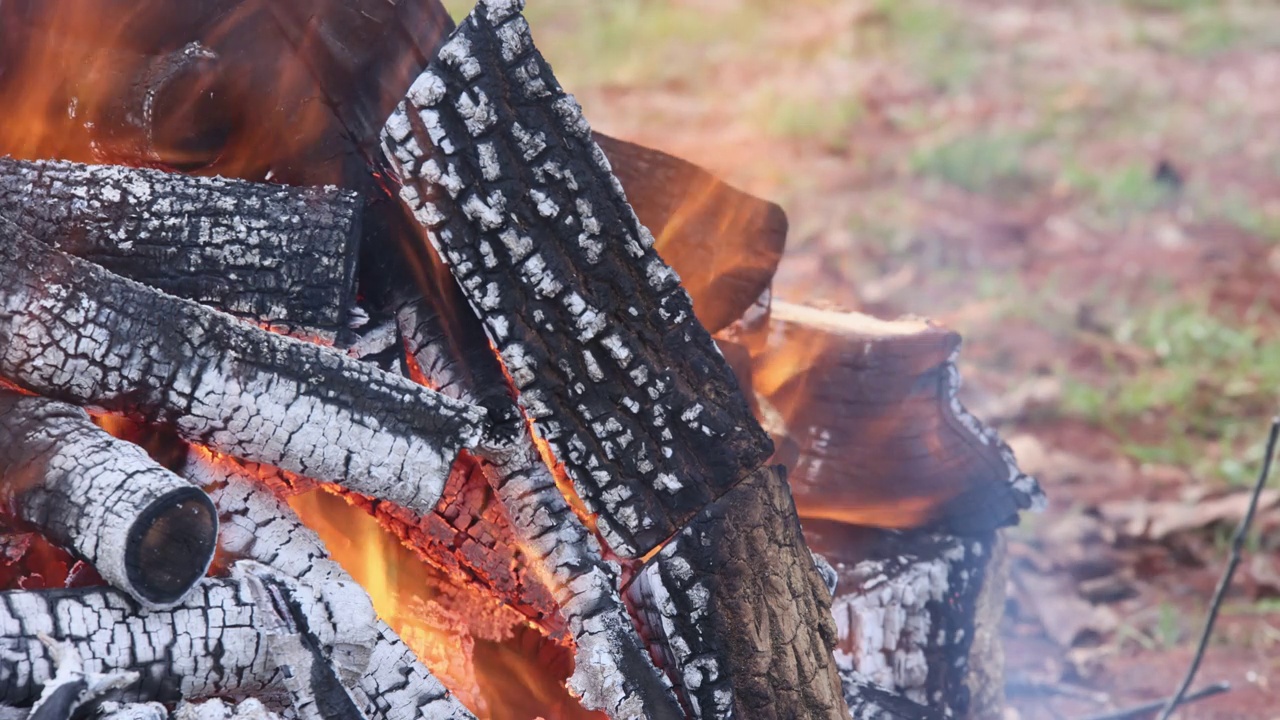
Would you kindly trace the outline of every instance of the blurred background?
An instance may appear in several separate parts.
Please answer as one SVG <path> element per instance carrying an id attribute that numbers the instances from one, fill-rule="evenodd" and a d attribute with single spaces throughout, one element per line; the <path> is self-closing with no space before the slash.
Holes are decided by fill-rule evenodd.
<path id="1" fill-rule="evenodd" d="M 997 427 L 1050 495 L 1051 509 L 1011 531 L 1013 567 L 1006 624 L 1010 718 L 1083 717 L 1106 706 L 1168 696 L 1185 669 L 1257 466 L 1280 382 L 1280 128 L 1280 3 L 1218 0 L 532 0 L 527 10 L 538 44 L 597 129 L 680 155 L 787 209 L 792 233 L 775 289 L 786 300 L 842 305 L 882 317 L 923 314 L 964 334 L 965 403 Z M 1280 491 L 1270 491 L 1196 685 L 1228 679 L 1235 690 L 1182 712 L 1184 718 L 1280 718 Z M 472 2 L 448 3 L 459 17 Z"/>

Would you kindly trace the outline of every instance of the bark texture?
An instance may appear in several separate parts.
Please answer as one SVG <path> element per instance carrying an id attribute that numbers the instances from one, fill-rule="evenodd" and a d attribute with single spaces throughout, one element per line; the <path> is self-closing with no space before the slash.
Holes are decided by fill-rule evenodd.
<path id="1" fill-rule="evenodd" d="M 846 715 L 840 680 L 831 657 L 837 636 L 830 609 L 831 597 L 804 542 L 781 466 L 763 468 L 708 508 L 666 545 L 635 578 L 627 591 L 651 646 L 694 718 L 837 718 Z"/>
<path id="2" fill-rule="evenodd" d="M 155 424 L 173 426 L 186 439 L 232 455 L 278 467 L 427 512 L 434 506 L 457 451 L 478 444 L 485 427 L 482 411 L 350 359 L 331 350 L 261 330 L 191 302 L 171 297 L 44 246 L 16 227 L 0 219 L 0 263 L 8 270 L 7 280 L 0 289 L 0 375 L 25 388 L 56 399 L 97 406 Z"/>
<path id="3" fill-rule="evenodd" d="M 152 461 L 140 447 L 112 437 L 92 423 L 81 408 L 0 389 L 0 503 L 14 508 L 19 516 L 93 565 L 102 577 L 146 607 L 162 607 L 180 601 L 205 573 L 215 553 L 218 523 L 213 503 L 201 490 Z"/>
<path id="4" fill-rule="evenodd" d="M 385 150 L 404 182 L 401 198 L 412 209 L 483 321 L 519 390 L 521 404 L 561 459 L 609 545 L 624 557 L 642 556 L 687 522 L 700 509 L 758 467 L 770 451 L 768 439 L 752 419 L 725 362 L 696 318 L 678 277 L 653 251 L 653 236 L 639 224 L 576 102 L 562 91 L 532 42 L 518 2 L 482 2 L 415 82 L 383 131 Z"/>
<path id="5" fill-rule="evenodd" d="M 346 327 L 348 307 L 353 303 L 360 207 L 355 194 L 330 188 L 292 188 L 217 178 L 207 178 L 116 166 L 91 166 L 65 162 L 0 159 L 0 214 L 50 246 L 176 296 L 187 298 L 280 330 L 316 334 L 329 340 Z"/>
<path id="6" fill-rule="evenodd" d="M 927 527 L 961 533 L 983 533 L 1017 521 L 1017 511 L 1042 505 L 1045 499 L 1035 480 L 1020 472 L 1009 446 L 971 415 L 956 398 L 961 383 L 956 364 L 960 346 L 960 335 L 920 320 L 882 321 L 856 313 L 815 309 L 774 300 L 765 336 L 747 339 L 751 352 L 751 380 L 764 424 L 776 441 L 775 461 L 791 466 L 790 482 L 800 516 L 868 526 L 909 529 Z"/>
<path id="7" fill-rule="evenodd" d="M 738 190 L 698 166 L 669 154 L 595 132 L 593 137 L 606 156 L 637 216 L 656 238 L 655 250 L 679 274 L 701 324 L 714 334 L 743 316 L 756 299 L 769 288 L 785 247 L 789 221 L 781 207 Z"/>

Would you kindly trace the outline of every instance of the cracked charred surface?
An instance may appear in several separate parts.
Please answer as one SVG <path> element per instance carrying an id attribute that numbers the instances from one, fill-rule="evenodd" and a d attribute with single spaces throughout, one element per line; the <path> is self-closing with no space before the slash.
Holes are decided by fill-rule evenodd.
<path id="1" fill-rule="evenodd" d="M 694 718 L 841 718 L 846 713 L 838 676 L 830 659 L 837 635 L 830 611 L 831 594 L 814 567 L 814 561 L 805 544 L 781 466 L 765 467 L 705 509 L 638 572 L 627 592 L 643 625 L 643 632 Z"/>
<path id="2" fill-rule="evenodd" d="M 325 188 L 293 188 L 217 178 L 206 178 L 117 166 L 91 166 L 65 162 L 0 159 L 0 215 L 57 249 L 153 287 L 280 330 L 317 334 L 329 340 L 346 327 L 347 311 L 354 298 L 355 261 L 360 228 L 358 203 L 354 193 Z"/>
<path id="3" fill-rule="evenodd" d="M 575 648 L 575 672 L 568 683 L 587 708 L 605 710 L 612 718 L 680 718 L 680 714 L 669 686 L 650 660 L 621 599 L 617 564 L 604 561 L 598 540 L 583 524 L 557 485 L 555 476 L 533 443 L 528 426 L 512 400 L 507 379 L 484 337 L 474 332 L 444 333 L 440 317 L 422 303 L 408 305 L 400 318 L 407 346 L 425 382 L 463 400 L 485 404 L 493 417 L 505 419 L 482 451 L 483 458 L 477 465 L 508 515 L 525 559 L 524 568 L 540 578 L 554 598 L 560 622 L 566 623 Z"/>
<path id="4" fill-rule="evenodd" d="M 657 546 L 706 505 L 760 466 L 772 448 L 753 418 L 718 350 L 697 320 L 675 273 L 653 251 L 653 236 L 639 223 L 573 98 L 563 92 L 532 42 L 518 2 L 481 3 L 441 49 L 438 58 L 415 82 L 383 131 L 386 152 L 404 182 L 401 194 L 458 280 L 513 377 L 524 409 L 559 456 L 610 547 L 625 557 L 638 557 Z"/>
<path id="5" fill-rule="evenodd" d="M 969 666 L 977 629 L 978 607 L 996 545 L 995 531 L 973 536 L 957 536 L 923 530 L 904 533 L 806 520 L 806 531 L 813 548 L 831 563 L 839 577 L 832 607 L 840 637 L 835 654 L 851 707 L 891 709 L 881 695 L 886 692 L 935 712 L 938 717 L 969 718 L 970 702 Z M 879 693 L 855 694 L 861 686 L 879 688 Z"/>
<path id="6" fill-rule="evenodd" d="M 49 539 L 68 547 L 92 565 L 103 578 L 147 607 L 164 607 L 180 600 L 206 572 L 214 556 L 218 524 L 212 501 L 201 490 L 152 461 L 140 447 L 114 438 L 93 424 L 83 410 L 66 404 L 0 389 L 0 504 L 15 508 L 18 515 L 41 530 Z"/>
<path id="7" fill-rule="evenodd" d="M 318 535 L 303 524 L 289 506 L 259 484 L 258 478 L 233 460 L 211 458 L 205 451 L 192 450 L 185 472 L 189 480 L 208 488 L 219 510 L 222 522 L 221 547 L 232 557 L 257 561 L 318 590 L 321 602 L 311 606 L 305 621 L 316 636 L 328 640 L 319 649 L 332 663 L 363 713 L 372 720 L 445 720 L 473 718 L 417 659 L 395 632 L 376 616 L 369 596 L 329 555 Z"/>
<path id="8" fill-rule="evenodd" d="M 263 331 L 194 303 L 169 296 L 42 245 L 15 226 L 0 219 L 0 262 L 10 271 L 0 291 L 0 376 L 48 397 L 103 408 L 154 424 L 173 426 L 186 439 L 226 453 L 334 483 L 426 513 L 434 506 L 458 450 L 477 445 L 486 427 L 482 411 L 319 346 Z"/>

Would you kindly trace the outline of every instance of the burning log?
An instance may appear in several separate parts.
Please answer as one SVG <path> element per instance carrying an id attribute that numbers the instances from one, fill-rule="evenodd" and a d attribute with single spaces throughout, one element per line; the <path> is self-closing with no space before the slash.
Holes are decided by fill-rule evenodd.
<path id="1" fill-rule="evenodd" d="M 922 320 L 883 321 L 856 313 L 816 309 L 774 300 L 766 337 L 747 340 L 751 350 L 751 379 L 764 421 L 778 448 L 774 460 L 791 466 L 790 484 L 800 516 L 868 526 L 907 529 L 927 527 L 960 533 L 985 532 L 1016 521 L 1018 511 L 1043 504 L 1043 495 L 1035 481 L 1020 471 L 1007 445 L 969 414 L 955 397 L 961 383 L 956 366 L 961 337 Z"/>
<path id="2" fill-rule="evenodd" d="M 113 166 L 92 166 L 52 161 L 28 162 L 0 158 L 0 215 L 58 250 L 89 260 L 108 270 L 162 290 L 280 330 L 315 334 L 330 340 L 346 327 L 348 309 L 353 302 L 356 249 L 360 230 L 358 201 L 353 193 L 329 189 L 301 189 Z"/>
<path id="3" fill-rule="evenodd" d="M 637 557 L 656 547 L 705 506 L 755 469 L 770 454 L 769 442 L 752 418 L 719 352 L 693 315 L 691 303 L 675 275 L 652 250 L 653 238 L 637 221 L 575 101 L 561 90 L 531 40 L 517 3 L 482 3 L 447 43 L 389 120 L 384 135 L 385 149 L 404 181 L 402 200 L 412 208 L 485 324 L 519 390 L 521 404 L 561 459 L 609 545 L 622 556 Z"/>
<path id="4" fill-rule="evenodd" d="M 493 435 L 506 439 L 484 448 L 485 461 L 479 465 L 502 504 L 508 509 L 514 531 L 532 566 L 541 570 L 569 627 L 576 650 L 575 674 L 568 683 L 586 707 L 606 710 L 611 717 L 677 718 L 681 715 L 668 685 L 649 659 L 619 593 L 616 567 L 604 562 L 599 544 L 578 518 L 532 440 L 524 420 L 508 394 L 508 383 L 484 339 L 465 332 L 446 337 L 433 313 L 420 303 L 407 306 L 401 315 L 407 346 L 429 385 L 446 388 L 457 398 L 487 405 L 494 416 L 506 418 L 506 429 Z"/>
<path id="5" fill-rule="evenodd" d="M 65 404 L 0 390 L 0 499 L 53 540 L 70 547 L 94 566 L 101 576 L 146 607 L 163 607 L 180 601 L 204 574 L 213 559 L 218 524 L 212 501 L 203 492 L 156 464 L 139 447 L 113 438 L 93 424 L 81 409 Z"/>
<path id="6" fill-rule="evenodd" d="M 485 427 L 481 411 L 323 348 L 254 328 L 232 318 L 115 276 L 92 264 L 54 251 L 0 218 L 0 263 L 10 271 L 0 290 L 0 375 L 26 388 L 55 399 L 93 405 L 153 423 L 173 426 L 183 437 L 225 453 L 282 468 L 426 512 L 434 506 L 457 451 L 477 445 Z"/>
<path id="7" fill-rule="evenodd" d="M 323 602 L 312 606 L 303 623 L 315 635 L 329 639 L 316 650 L 333 664 L 363 715 L 371 720 L 409 720 L 413 718 L 464 718 L 471 717 L 416 658 L 396 633 L 376 616 L 369 595 L 329 555 L 318 535 L 302 523 L 290 507 L 264 488 L 241 465 L 228 459 L 216 460 L 200 449 L 191 451 L 185 472 L 190 481 L 209 488 L 221 515 L 222 527 L 221 546 L 232 557 L 261 563 L 302 584 L 316 589 Z"/>
<path id="8" fill-rule="evenodd" d="M 707 508 L 656 555 L 635 578 L 627 592 L 644 623 L 645 632 L 694 718 L 838 718 L 846 715 L 839 679 L 828 671 L 837 633 L 830 612 L 830 594 L 817 572 L 796 518 L 782 467 L 764 467 Z"/>
<path id="9" fill-rule="evenodd" d="M 678 272 L 701 324 L 714 334 L 743 316 L 760 295 L 768 290 L 784 250 L 788 226 L 786 215 L 778 205 L 758 199 L 733 187 L 694 164 L 652 149 L 594 132 L 593 137 L 608 160 L 639 220 L 656 236 L 655 250 Z"/>

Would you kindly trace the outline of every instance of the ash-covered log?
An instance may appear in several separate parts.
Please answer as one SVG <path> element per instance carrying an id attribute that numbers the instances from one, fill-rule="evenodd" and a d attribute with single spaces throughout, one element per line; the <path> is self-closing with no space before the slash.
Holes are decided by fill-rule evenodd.
<path id="1" fill-rule="evenodd" d="M 985 717 L 971 714 L 971 701 L 975 688 L 971 680 L 971 664 L 990 664 L 989 649 L 975 645 L 975 639 L 996 630 L 1001 608 L 983 609 L 983 593 L 991 590 L 1004 596 L 998 556 L 999 545 L 995 532 L 966 537 L 923 531 L 901 532 L 850 526 L 818 520 L 806 520 L 806 534 L 812 547 L 832 564 L 838 575 L 833 610 L 839 636 L 835 656 L 852 706 L 891 708 L 887 697 L 901 698 L 944 717 Z M 999 587 L 987 587 L 990 573 Z"/>
<path id="2" fill-rule="evenodd" d="M 867 526 L 907 529 L 927 527 L 961 533 L 984 532 L 1015 522 L 1018 511 L 1044 503 L 1037 482 L 1020 471 L 1007 445 L 969 413 L 955 397 L 961 381 L 956 366 L 961 336 L 923 320 L 883 321 L 857 313 L 818 309 L 774 300 L 764 336 L 746 339 L 751 352 L 750 379 L 764 424 L 775 440 L 775 460 L 791 466 L 790 482 L 800 516 Z"/>
<path id="3" fill-rule="evenodd" d="M 320 654 L 333 666 L 365 716 L 373 720 L 411 720 L 415 718 L 468 718 L 471 714 L 454 699 L 387 624 L 377 618 L 368 594 L 331 558 L 318 535 L 303 524 L 289 506 L 261 484 L 261 477 L 230 458 L 216 458 L 203 449 L 192 449 L 184 472 L 191 481 L 208 488 L 219 510 L 222 523 L 221 546 L 230 557 L 262 563 L 299 582 L 316 589 L 323 602 L 310 606 L 304 622 L 318 641 Z"/>
<path id="4" fill-rule="evenodd" d="M 404 184 L 401 198 L 414 212 L 483 321 L 520 392 L 520 403 L 566 467 L 611 549 L 627 558 L 640 556 L 657 546 L 706 505 L 758 467 L 771 451 L 714 343 L 697 321 L 677 276 L 653 251 L 653 236 L 638 222 L 576 102 L 562 91 L 532 41 L 518 3 L 480 3 L 415 83 L 386 126 L 383 143 Z"/>
<path id="5" fill-rule="evenodd" d="M 10 507 L 54 541 L 70 547 L 94 567 L 102 577 L 147 607 L 163 607 L 180 601 L 206 572 L 215 553 L 218 523 L 213 504 L 204 492 L 152 461 L 141 448 L 112 437 L 92 423 L 82 409 L 66 404 L 0 389 L 0 505 Z"/>
<path id="6" fill-rule="evenodd" d="M 504 425 L 482 451 L 484 458 L 477 466 L 510 516 L 511 527 L 526 560 L 526 570 L 543 579 L 553 595 L 575 647 L 575 672 L 568 684 L 586 708 L 605 710 L 611 717 L 677 718 L 681 716 L 668 684 L 654 666 L 634 628 L 618 590 L 619 580 L 616 567 L 604 561 L 599 543 L 581 521 L 558 486 L 553 472 L 534 444 L 525 420 L 512 401 L 510 384 L 484 338 L 473 332 L 444 333 L 439 316 L 421 303 L 411 303 L 400 312 L 405 341 L 426 384 L 444 389 L 458 399 L 484 404 Z"/>
<path id="7" fill-rule="evenodd" d="M 348 310 L 355 300 L 355 267 L 360 229 L 360 205 L 354 193 L 328 188 L 297 188 L 113 166 L 92 166 L 65 162 L 0 159 L 0 215 L 52 247 L 173 295 L 190 299 L 278 330 L 308 334 L 331 340 L 348 325 Z"/>
<path id="8" fill-rule="evenodd" d="M 42 245 L 13 224 L 0 219 L 0 263 L 9 273 L 0 288 L 0 375 L 24 388 L 60 400 L 99 407 L 154 424 L 173 426 L 185 438 L 224 453 L 275 466 L 427 513 L 434 506 L 457 451 L 478 445 L 486 425 L 482 411 L 324 348 L 258 329 L 192 302 L 169 296 Z"/>
<path id="9" fill-rule="evenodd" d="M 814 567 L 814 559 L 805 544 L 781 466 L 764 467 L 707 508 L 661 550 L 634 579 L 627 592 L 642 623 L 642 630 L 694 718 L 841 718 L 846 712 L 840 683 L 830 659 L 837 637 L 830 609 L 831 596 Z"/>

